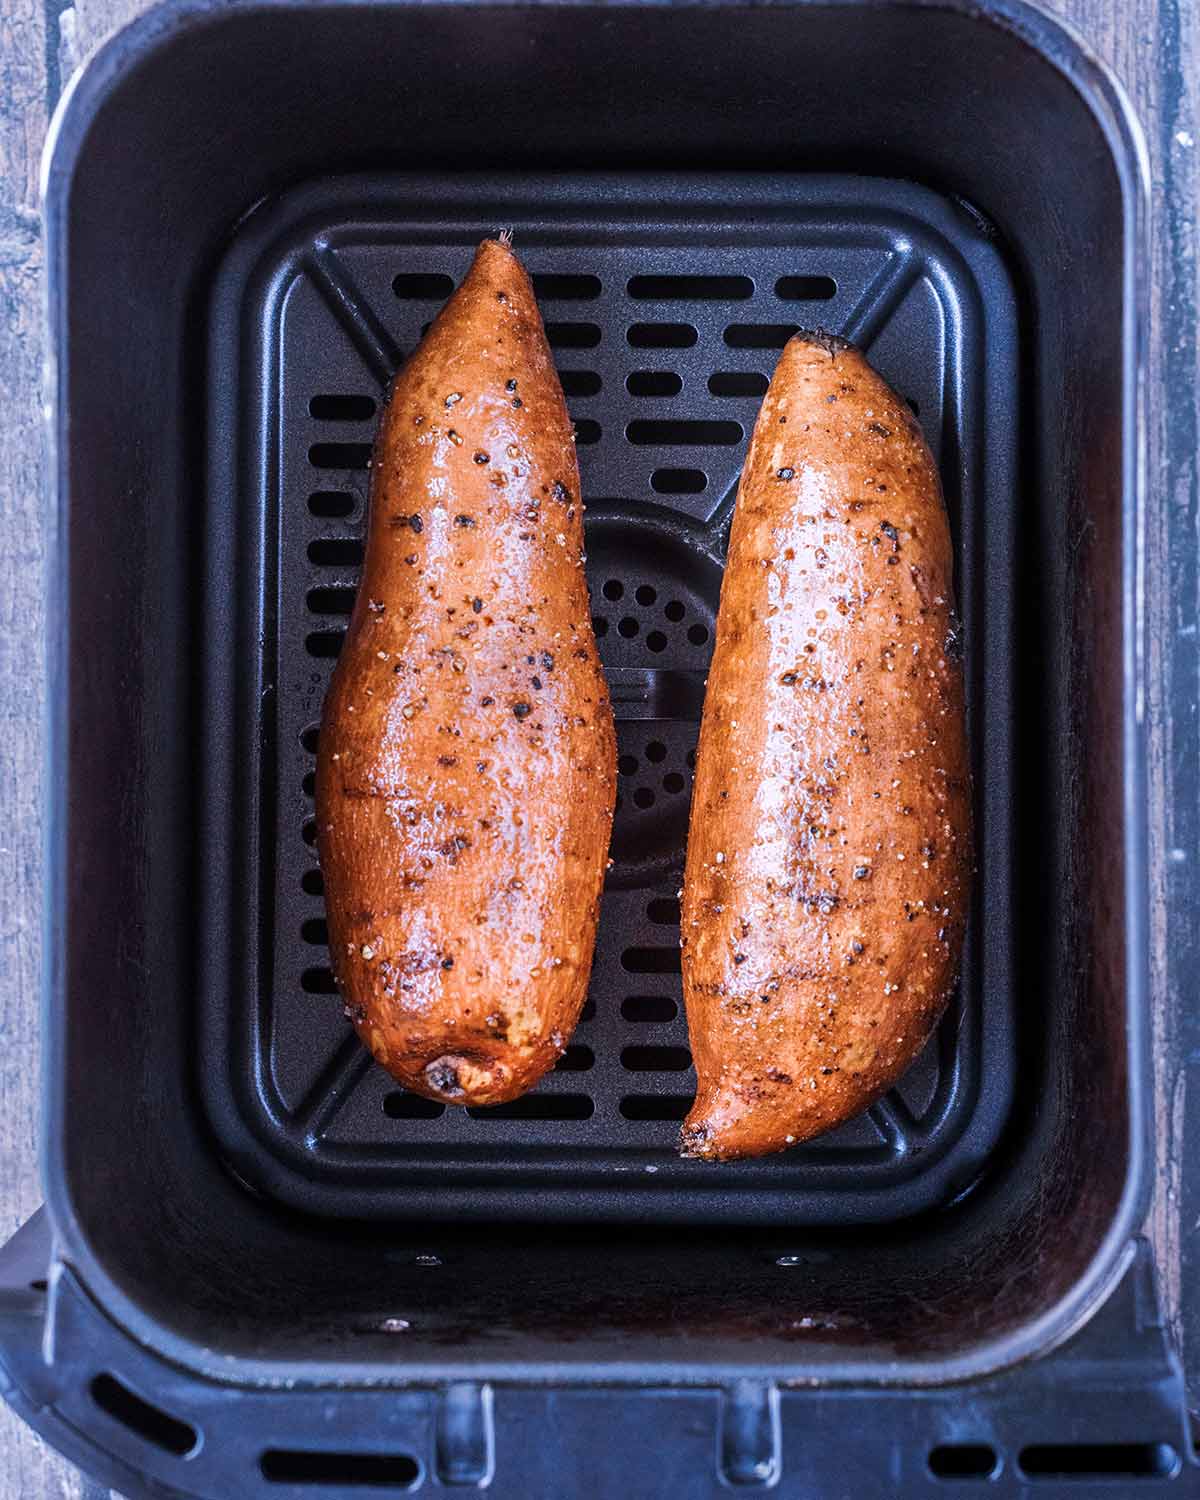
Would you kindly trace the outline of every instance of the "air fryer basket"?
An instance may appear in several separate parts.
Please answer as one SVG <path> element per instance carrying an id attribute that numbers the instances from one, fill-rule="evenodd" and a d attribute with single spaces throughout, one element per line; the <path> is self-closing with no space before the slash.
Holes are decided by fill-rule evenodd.
<path id="1" fill-rule="evenodd" d="M 487 1477 L 506 1495 L 583 1485 L 560 1461 L 641 1465 L 630 1495 L 814 1473 L 823 1412 L 873 1392 L 847 1461 L 904 1478 L 906 1495 L 935 1485 L 924 1443 L 969 1441 L 960 1394 L 928 1389 L 969 1378 L 1007 1484 L 1019 1445 L 1056 1442 L 1059 1418 L 1026 1358 L 1058 1346 L 1083 1374 L 1071 1432 L 1148 1444 L 1145 1473 L 1173 1473 L 1172 1368 L 1150 1317 L 1149 1269 L 1131 1249 L 1146 1191 L 1145 832 L 1138 599 L 1141 180 L 1136 141 L 1118 94 L 1070 38 L 1021 4 L 448 4 L 190 0 L 152 13 L 102 51 L 63 107 L 46 184 L 60 550 L 54 580 L 45 1176 L 56 1249 L 48 1303 L 23 1293 L 18 1393 L 35 1419 L 191 1494 L 312 1493 L 302 1454 L 339 1438 L 363 1458 L 402 1432 L 411 1483 Z M 580 438 L 593 601 L 620 720 L 623 788 L 590 1007 L 562 1067 L 516 1108 L 432 1115 L 364 1060 L 329 989 L 308 780 L 320 701 L 356 577 L 367 450 L 382 385 L 486 233 L 508 226 L 536 277 Z M 963 983 L 937 1040 L 887 1101 L 826 1141 L 769 1161 L 717 1167 L 676 1160 L 670 1145 L 691 1083 L 678 991 L 675 904 L 690 766 L 729 505 L 759 392 L 787 328 L 804 322 L 856 335 L 915 407 L 939 457 L 953 518 L 967 647 L 981 857 Z M 1104 1316 L 1122 1319 L 1140 1374 L 1114 1373 L 1112 1342 L 1077 1331 L 1120 1281 Z M 151 1455 L 124 1389 L 176 1419 Z M 780 1410 L 805 1412 L 813 1451 L 778 1445 Z M 45 1317 L 49 1365 L 27 1336 Z"/>
<path id="2" fill-rule="evenodd" d="M 228 1159 L 246 1182 L 309 1212 L 379 1218 L 534 1218 L 823 1224 L 895 1219 L 958 1196 L 979 1176 L 1008 1116 L 1014 1056 L 1010 847 L 1019 802 L 1011 784 L 1012 614 L 1015 587 L 1016 329 L 1012 287 L 984 225 L 916 185 L 818 176 L 524 177 L 362 177 L 309 184 L 247 219 L 217 277 L 215 324 L 241 336 L 210 343 L 211 432 L 240 431 L 243 446 L 210 459 L 207 618 L 238 600 L 241 648 L 220 662 L 234 714 L 214 727 L 233 736 L 236 783 L 207 782 L 205 802 L 227 811 L 201 861 L 239 912 L 228 957 L 209 954 L 213 981 L 201 987 L 201 1073 L 210 1117 Z M 526 1098 L 496 1109 L 459 1111 L 401 1092 L 356 1040 L 329 972 L 311 800 L 320 706 L 352 602 L 361 558 L 367 466 L 382 387 L 466 267 L 481 236 L 506 223 L 533 276 L 577 427 L 595 624 L 618 715 L 621 787 L 588 1012 L 557 1070 Z M 679 902 L 691 772 L 727 529 L 744 450 L 777 352 L 798 323 L 824 322 L 858 339 L 917 410 L 943 466 L 956 531 L 979 799 L 978 894 L 961 989 L 936 1040 L 889 1098 L 836 1133 L 777 1159 L 723 1166 L 679 1159 L 677 1128 L 695 1090 L 679 983 Z"/>

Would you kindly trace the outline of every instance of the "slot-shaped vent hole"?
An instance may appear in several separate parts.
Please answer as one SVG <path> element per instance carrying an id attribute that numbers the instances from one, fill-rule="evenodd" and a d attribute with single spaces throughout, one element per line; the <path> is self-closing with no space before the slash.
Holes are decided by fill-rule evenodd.
<path id="1" fill-rule="evenodd" d="M 775 286 L 776 295 L 782 300 L 791 301 L 829 301 L 837 295 L 837 284 L 833 278 L 821 275 L 793 275 L 779 278 Z"/>
<path id="2" fill-rule="evenodd" d="M 545 323 L 545 330 L 548 342 L 552 348 L 563 349 L 588 349 L 596 347 L 601 341 L 602 331 L 599 325 L 591 322 L 579 322 L 554 321 Z"/>
<path id="3" fill-rule="evenodd" d="M 580 419 L 574 423 L 576 443 L 580 446 L 589 446 L 599 441 L 602 435 L 602 430 L 599 423 L 590 419 Z"/>
<path id="4" fill-rule="evenodd" d="M 724 339 L 728 347 L 751 349 L 781 349 L 798 330 L 798 324 L 732 324 L 725 330 Z"/>
<path id="5" fill-rule="evenodd" d="M 988 1444 L 976 1443 L 972 1444 L 951 1444 L 941 1445 L 931 1450 L 928 1457 L 929 1470 L 938 1478 L 951 1479 L 973 1479 L 984 1480 L 992 1478 L 997 1472 L 999 1461 L 997 1451 Z"/>
<path id="6" fill-rule="evenodd" d="M 531 277 L 536 296 L 540 300 L 576 300 L 589 301 L 599 299 L 603 285 L 597 276 L 588 274 L 571 274 L 537 273 Z"/>
<path id="7" fill-rule="evenodd" d="M 301 936 L 303 941 L 308 944 L 325 947 L 328 945 L 328 930 L 327 921 L 323 918 L 310 918 L 303 922 L 301 928 Z"/>
<path id="8" fill-rule="evenodd" d="M 741 424 L 734 421 L 677 419 L 673 420 L 634 420 L 627 425 L 626 437 L 633 446 L 732 446 L 741 442 L 745 434 Z"/>
<path id="9" fill-rule="evenodd" d="M 195 1450 L 198 1440 L 198 1431 L 189 1424 L 173 1416 L 138 1395 L 111 1374 L 100 1374 L 91 1381 L 90 1392 L 94 1403 L 111 1418 L 153 1446 L 180 1458 Z"/>
<path id="10" fill-rule="evenodd" d="M 630 298 L 645 300 L 744 300 L 754 296 L 754 283 L 749 277 L 741 275 L 639 275 L 630 278 L 627 288 Z"/>
<path id="11" fill-rule="evenodd" d="M 370 467 L 372 448 L 370 443 L 345 443 L 323 442 L 311 445 L 308 454 L 310 464 L 316 469 L 366 470 Z"/>
<path id="12" fill-rule="evenodd" d="M 332 971 L 326 966 L 319 966 L 306 969 L 301 975 L 301 988 L 305 993 L 327 995 L 338 994 L 338 989 Z"/>
<path id="13" fill-rule="evenodd" d="M 470 1107 L 467 1112 L 474 1119 L 554 1121 L 587 1120 L 594 1112 L 594 1101 L 586 1094 L 529 1094 L 509 1102 L 487 1107 Z"/>
<path id="14" fill-rule="evenodd" d="M 375 1488 L 410 1489 L 420 1480 L 422 1469 L 416 1458 L 406 1454 L 382 1454 L 272 1449 L 264 1452 L 260 1460 L 261 1473 L 267 1482 L 293 1486 L 310 1485 L 327 1487 L 356 1486 Z"/>
<path id="15" fill-rule="evenodd" d="M 733 398 L 759 398 L 766 394 L 769 384 L 769 376 L 758 372 L 717 372 L 709 377 L 708 390 L 715 396 Z"/>
<path id="16" fill-rule="evenodd" d="M 446 1107 L 443 1103 L 403 1090 L 396 1090 L 385 1095 L 383 1102 L 383 1111 L 389 1118 L 402 1120 L 437 1119 L 445 1112 Z"/>
<path id="17" fill-rule="evenodd" d="M 1167 1478 L 1175 1474 L 1179 1464 L 1178 1454 L 1171 1445 L 1163 1443 L 1093 1443 L 1089 1444 L 1050 1444 L 1026 1446 L 1019 1454 L 1019 1467 L 1031 1479 L 1057 1479 Z"/>
<path id="18" fill-rule="evenodd" d="M 693 325 L 684 323 L 635 323 L 627 329 L 627 340 L 631 346 L 637 348 L 688 348 L 694 346 L 698 339 L 698 331 Z"/>
<path id="19" fill-rule="evenodd" d="M 678 1011 L 677 1003 L 669 996 L 630 996 L 623 1000 L 621 1007 L 621 1013 L 624 1019 L 630 1022 L 641 1024 L 664 1024 L 674 1020 Z"/>
<path id="20" fill-rule="evenodd" d="M 622 1097 L 619 1108 L 622 1117 L 632 1121 L 682 1121 L 688 1114 L 694 1101 L 694 1095 L 667 1095 L 632 1094 Z"/>
<path id="21" fill-rule="evenodd" d="M 680 951 L 677 945 L 667 947 L 631 947 L 624 950 L 621 956 L 622 967 L 629 973 L 681 973 Z"/>
<path id="22" fill-rule="evenodd" d="M 675 897 L 658 897 L 649 902 L 646 910 L 649 920 L 656 925 L 679 926 L 681 919 L 681 909 L 679 900 Z"/>
<path id="23" fill-rule="evenodd" d="M 400 273 L 393 278 L 392 287 L 396 296 L 406 300 L 420 300 L 427 301 L 444 300 L 454 291 L 454 281 L 449 275 L 437 273 Z"/>
<path id="24" fill-rule="evenodd" d="M 352 611 L 357 593 L 357 589 L 352 587 L 324 587 L 311 589 L 306 596 L 307 609 L 312 613 L 319 615 L 349 615 Z"/>
<path id="25" fill-rule="evenodd" d="M 637 397 L 658 398 L 668 398 L 679 394 L 683 385 L 682 378 L 674 372 L 645 370 L 631 372 L 626 379 L 626 388 L 630 394 Z"/>
<path id="26" fill-rule="evenodd" d="M 306 894 L 317 897 L 324 896 L 324 885 L 322 872 L 318 869 L 311 869 L 305 872 L 301 880 L 301 887 Z"/>
<path id="27" fill-rule="evenodd" d="M 307 654 L 318 659 L 336 658 L 340 654 L 345 638 L 345 631 L 312 632 L 306 637 L 305 646 Z"/>
<path id="28" fill-rule="evenodd" d="M 708 482 L 707 475 L 701 470 L 689 468 L 659 468 L 651 476 L 651 486 L 656 492 L 664 494 L 695 494 L 703 492 L 707 487 Z"/>
<path id="29" fill-rule="evenodd" d="M 308 498 L 308 507 L 310 514 L 320 519 L 339 519 L 351 515 L 356 506 L 356 496 L 345 492 L 323 490 L 312 493 Z"/>
<path id="30" fill-rule="evenodd" d="M 559 372 L 560 381 L 565 395 L 570 399 L 591 397 L 599 393 L 602 387 L 602 378 L 597 372 L 586 370 L 564 370 Z"/>
<path id="31" fill-rule="evenodd" d="M 590 1070 L 595 1064 L 595 1054 L 590 1047 L 580 1044 L 572 1044 L 566 1048 L 555 1064 L 555 1071 L 562 1072 L 582 1072 Z"/>
<path id="32" fill-rule="evenodd" d="M 371 396 L 344 394 L 319 394 L 313 396 L 309 403 L 309 413 L 315 419 L 329 421 L 363 422 L 371 420 L 376 410 L 376 402 Z"/>
<path id="33" fill-rule="evenodd" d="M 307 551 L 309 561 L 318 566 L 361 566 L 364 555 L 364 543 L 358 538 L 319 538 L 309 544 Z"/>
<path id="34" fill-rule="evenodd" d="M 685 1072 L 693 1065 L 689 1048 L 677 1046 L 630 1045 L 621 1050 L 621 1064 L 627 1071 L 642 1072 Z"/>

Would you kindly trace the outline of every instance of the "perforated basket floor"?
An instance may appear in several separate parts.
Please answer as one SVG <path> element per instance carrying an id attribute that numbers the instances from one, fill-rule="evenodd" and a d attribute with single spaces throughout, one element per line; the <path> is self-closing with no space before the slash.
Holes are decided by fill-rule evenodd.
<path id="1" fill-rule="evenodd" d="M 206 839 L 234 842 L 235 888 L 207 889 L 209 946 L 200 979 L 200 1081 L 209 1117 L 230 1167 L 253 1189 L 314 1213 L 360 1217 L 621 1219 L 791 1223 L 883 1222 L 950 1200 L 976 1180 L 1005 1123 L 1013 1078 L 1008 743 L 1011 729 L 1016 326 L 1011 287 L 985 227 L 968 212 L 912 185 L 864 178 L 745 177 L 435 178 L 372 176 L 314 183 L 246 219 L 220 267 L 209 322 L 209 506 L 206 616 L 217 653 L 237 652 L 234 702 L 210 703 L 205 758 Z M 588 570 L 595 622 L 618 716 L 621 789 L 588 1008 L 559 1067 L 522 1101 L 487 1110 L 447 1108 L 401 1091 L 357 1043 L 331 979 L 312 813 L 314 756 L 321 705 L 359 579 L 370 450 L 383 386 L 468 266 L 479 238 L 508 226 L 535 283 L 574 419 L 588 516 Z M 937 1036 L 896 1089 L 858 1120 L 784 1156 L 726 1166 L 679 1160 L 673 1147 L 694 1088 L 679 978 L 678 907 L 693 759 L 728 524 L 745 447 L 780 347 L 798 326 L 822 326 L 855 339 L 913 406 L 939 460 L 956 537 L 977 795 L 978 877 L 961 987 Z"/>

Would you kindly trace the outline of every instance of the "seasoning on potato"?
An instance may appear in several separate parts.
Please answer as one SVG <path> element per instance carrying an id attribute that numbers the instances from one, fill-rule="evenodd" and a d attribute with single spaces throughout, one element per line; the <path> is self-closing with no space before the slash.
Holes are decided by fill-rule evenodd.
<path id="1" fill-rule="evenodd" d="M 472 267 L 393 384 L 374 450 L 365 566 L 353 616 L 324 707 L 316 784 L 318 843 L 325 883 L 331 959 L 349 1017 L 376 1058 L 408 1089 L 449 1104 L 486 1105 L 513 1099 L 534 1085 L 562 1053 L 585 1001 L 615 800 L 615 730 L 591 623 L 583 560 L 583 510 L 572 429 L 529 278 L 504 238 L 481 244 Z"/>
<path id="2" fill-rule="evenodd" d="M 698 1090 L 680 1138 L 684 1155 L 725 1160 L 776 1152 L 828 1130 L 865 1109 L 905 1072 L 937 1024 L 955 981 L 965 928 L 971 870 L 971 791 L 950 535 L 935 464 L 912 413 L 852 345 L 825 334 L 799 333 L 786 345 L 761 409 L 741 480 L 733 522 L 699 742 L 682 903 L 683 983 Z"/>

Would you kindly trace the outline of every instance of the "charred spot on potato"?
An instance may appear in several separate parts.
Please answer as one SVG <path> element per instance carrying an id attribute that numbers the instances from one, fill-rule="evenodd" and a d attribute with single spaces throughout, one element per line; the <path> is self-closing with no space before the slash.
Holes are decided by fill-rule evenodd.
<path id="1" fill-rule="evenodd" d="M 877 435 L 884 438 L 889 438 L 891 435 L 891 430 L 878 421 L 873 421 L 868 424 L 868 430 Z"/>
<path id="2" fill-rule="evenodd" d="M 460 513 L 455 516 L 455 524 L 460 527 L 465 528 L 473 528 L 476 524 L 474 519 L 469 515 L 464 513 Z"/>
<path id="3" fill-rule="evenodd" d="M 795 476 L 795 470 L 791 467 L 781 467 L 776 472 L 776 477 L 782 481 L 791 481 Z"/>
<path id="4" fill-rule="evenodd" d="M 490 461 L 490 455 L 481 449 L 475 452 L 473 460 L 477 465 L 487 465 Z"/>
<path id="5" fill-rule="evenodd" d="M 461 1097 L 464 1091 L 460 1083 L 457 1070 L 453 1064 L 443 1058 L 427 1064 L 424 1071 L 426 1080 L 429 1086 L 438 1093 L 451 1098 Z"/>
<path id="6" fill-rule="evenodd" d="M 516 378 L 510 378 L 506 381 L 505 388 L 508 393 L 516 392 L 518 383 Z"/>
<path id="7" fill-rule="evenodd" d="M 867 879 L 871 876 L 872 872 L 871 866 L 866 864 L 855 865 L 853 872 L 853 878 L 860 881 Z"/>
<path id="8" fill-rule="evenodd" d="M 531 711 L 531 705 L 523 700 L 514 704 L 512 708 L 513 715 L 520 721 L 525 719 Z"/>

